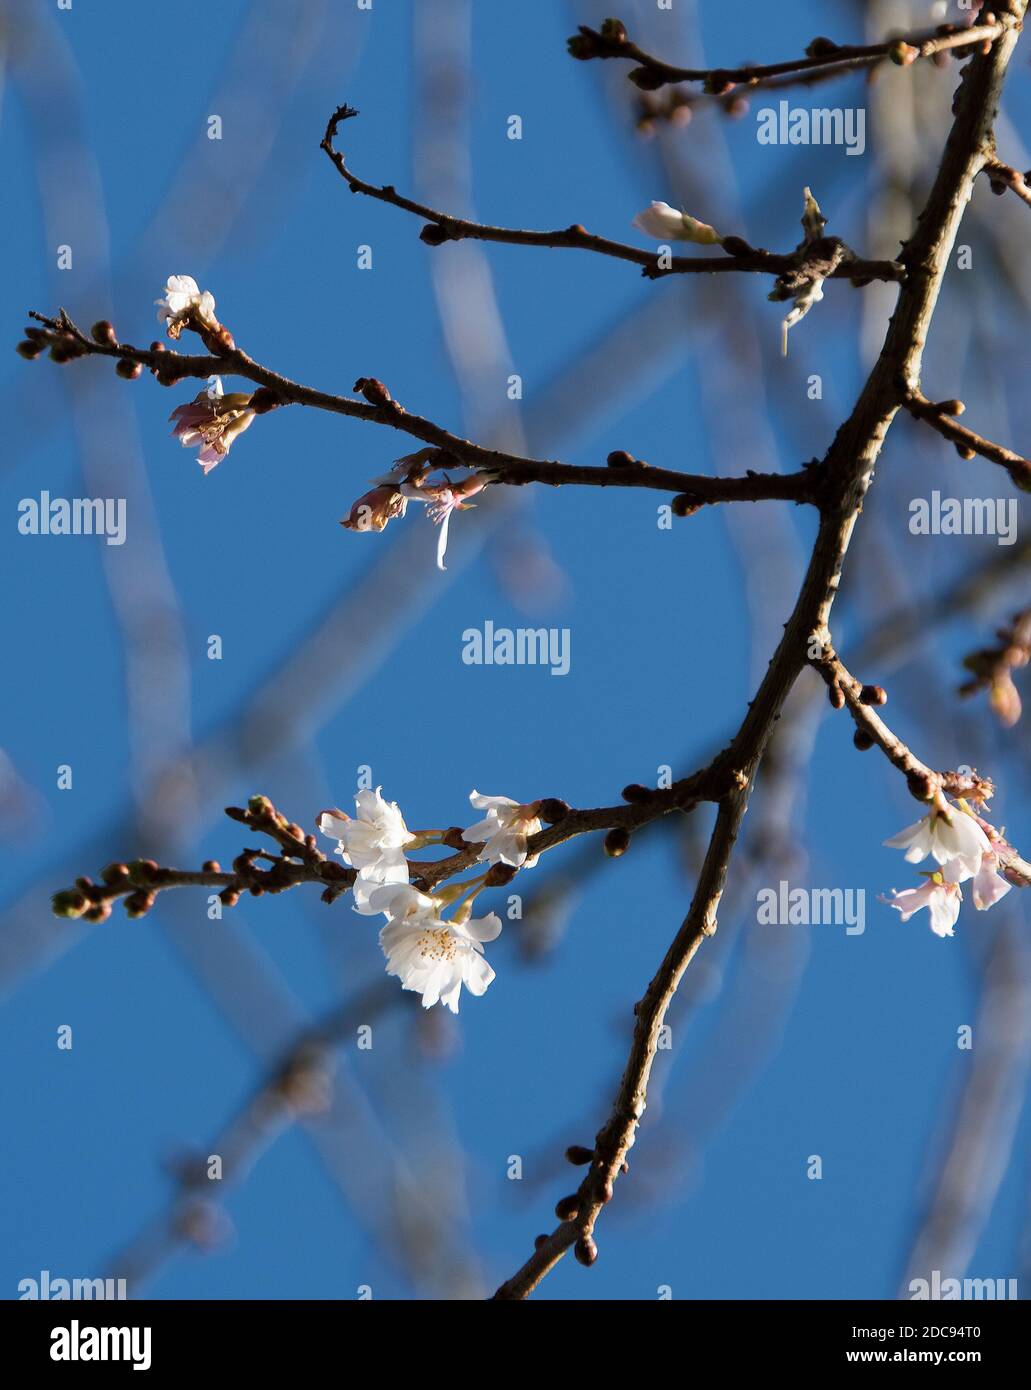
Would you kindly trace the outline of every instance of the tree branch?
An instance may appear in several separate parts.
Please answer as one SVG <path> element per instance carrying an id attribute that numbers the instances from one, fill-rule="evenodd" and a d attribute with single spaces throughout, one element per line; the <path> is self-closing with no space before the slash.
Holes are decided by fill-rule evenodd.
<path id="1" fill-rule="evenodd" d="M 448 241 L 469 239 L 508 244 L 584 250 L 637 264 L 647 278 L 656 279 L 675 274 L 740 272 L 765 273 L 780 277 L 798 269 L 802 259 L 801 252 L 782 255 L 751 247 L 739 237 L 725 238 L 725 255 L 708 257 L 672 256 L 663 261 L 657 253 L 589 233 L 581 224 L 551 231 L 529 230 L 482 224 L 454 216 L 400 195 L 392 185 L 377 186 L 361 179 L 349 169 L 343 155 L 333 146 L 340 122 L 358 115 L 356 110 L 344 104 L 331 115 L 321 146 L 352 191 L 374 198 L 427 220 L 420 238 L 434 247 Z M 842 251 L 828 277 L 866 283 L 871 280 L 899 282 L 904 274 L 897 262 L 864 260 L 840 242 Z"/>
<path id="2" fill-rule="evenodd" d="M 822 36 L 812 40 L 804 57 L 766 65 L 749 64 L 735 68 L 694 69 L 672 65 L 642 50 L 628 38 L 625 25 L 619 19 L 608 19 L 597 31 L 583 24 L 567 43 L 571 56 L 580 60 L 621 59 L 640 65 L 628 74 L 630 81 L 647 92 L 672 83 L 701 82 L 707 95 L 722 96 L 734 86 L 757 87 L 776 79 L 791 78 L 811 82 L 870 67 L 887 60 L 902 66 L 952 50 L 964 51 L 976 44 L 988 45 L 1005 31 L 1002 21 L 968 25 L 946 24 L 905 37 L 894 37 L 872 45 L 839 45 Z"/>
<path id="3" fill-rule="evenodd" d="M 952 418 L 964 411 L 965 407 L 962 401 L 952 400 L 935 403 L 931 401 L 917 388 L 913 388 L 907 395 L 903 403 L 910 414 L 928 424 L 946 439 L 954 444 L 961 457 L 968 460 L 978 455 L 1004 467 L 1017 487 L 1024 491 L 1031 491 L 1031 462 L 1019 455 L 975 433 Z"/>

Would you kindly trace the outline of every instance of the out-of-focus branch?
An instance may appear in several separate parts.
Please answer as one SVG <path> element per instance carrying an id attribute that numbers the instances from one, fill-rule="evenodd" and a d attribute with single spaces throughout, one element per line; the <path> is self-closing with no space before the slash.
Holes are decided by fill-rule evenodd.
<path id="1" fill-rule="evenodd" d="M 972 673 L 972 678 L 959 686 L 959 694 L 968 696 L 987 689 L 992 707 L 1005 727 L 1011 727 L 1019 720 L 1022 708 L 1020 697 L 1012 678 L 1012 671 L 1026 666 L 1031 658 L 1031 607 L 1017 614 L 1009 625 L 999 629 L 997 645 L 972 652 L 964 658 L 963 666 Z"/>

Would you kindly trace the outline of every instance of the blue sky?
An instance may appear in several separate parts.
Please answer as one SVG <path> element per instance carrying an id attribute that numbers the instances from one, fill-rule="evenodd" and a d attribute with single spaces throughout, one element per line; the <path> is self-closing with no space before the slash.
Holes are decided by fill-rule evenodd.
<path id="1" fill-rule="evenodd" d="M 297 1026 L 379 980 L 382 964 L 369 921 L 296 892 L 208 923 L 203 894 L 169 894 L 143 922 L 53 928 L 45 895 L 112 858 L 153 851 L 158 833 L 126 828 L 134 796 L 176 860 L 230 859 L 243 842 L 219 808 L 262 790 L 307 825 L 326 804 L 347 805 L 363 765 L 416 826 L 465 822 L 469 790 L 602 806 L 664 765 L 690 771 L 736 726 L 792 602 L 813 522 L 776 502 L 734 519 L 714 508 L 664 531 L 650 491 L 520 489 L 455 520 L 448 574 L 433 568 L 434 532 L 415 512 L 377 537 L 344 533 L 337 519 L 407 445 L 380 428 L 295 407 L 259 420 L 208 479 L 168 434 L 167 414 L 191 392 L 117 380 L 104 363 L 28 364 L 9 353 L 3 369 L 6 631 L 5 748 L 23 791 L 5 856 L 12 908 L 0 928 L 4 1114 L 1 1293 L 45 1269 L 70 1277 L 98 1275 L 170 1199 L 169 1155 L 208 1145 Z M 862 381 L 862 295 L 835 285 L 778 358 L 780 312 L 761 283 L 644 282 L 632 266 L 572 252 L 487 248 L 506 354 L 485 355 L 473 409 L 456 382 L 435 298 L 434 257 L 409 216 L 349 193 L 317 147 L 329 111 L 345 99 L 362 112 L 340 135 L 356 173 L 429 195 L 435 148 L 422 111 L 428 89 L 410 4 L 299 3 L 293 25 L 258 0 L 179 4 L 173 33 L 127 0 L 71 7 L 15 5 L 0 140 L 9 189 L 1 318 L 13 344 L 26 310 L 66 307 L 84 326 L 106 314 L 133 343 L 157 336 L 152 304 L 170 273 L 196 275 L 244 349 L 300 382 L 346 393 L 357 376 L 380 376 L 403 404 L 461 433 L 508 415 L 507 377 L 519 374 L 528 451 L 595 465 L 613 448 L 697 473 L 794 466 L 824 449 Z M 956 1028 L 976 1021 L 981 972 L 996 930 L 1027 931 L 1017 893 L 989 919 L 966 908 L 955 939 L 938 941 L 919 917 L 903 927 L 874 895 L 909 879 L 883 840 L 915 815 L 900 779 L 826 711 L 797 817 L 783 827 L 801 853 L 798 885 L 866 890 L 866 929 L 757 927 L 752 887 L 692 967 L 657 1099 L 598 1237 L 603 1256 L 589 1273 L 567 1259 L 540 1290 L 545 1298 L 770 1297 L 892 1297 L 973 1056 L 956 1048 Z M 554 949 L 529 965 L 513 922 L 491 954 L 499 976 L 483 1000 L 468 999 L 435 1058 L 405 998 L 375 1022 L 373 1052 L 340 1051 L 343 1130 L 369 1097 L 386 1150 L 337 1147 L 346 1164 L 397 1162 L 466 1248 L 486 1289 L 515 1271 L 574 1178 L 557 1157 L 602 1121 L 626 1052 L 630 1014 L 690 901 L 691 875 L 672 836 L 648 834 L 618 863 L 577 844 L 553 852 L 534 873 L 580 875 Z M 563 40 L 595 8 L 537 1 L 515 8 L 473 0 L 468 111 L 472 207 L 487 222 L 590 229 L 631 240 L 630 218 L 653 197 L 678 202 L 668 160 L 687 164 L 698 216 L 778 250 L 795 245 L 805 182 L 845 239 L 866 246 L 875 152 L 759 147 L 753 111 L 733 124 L 704 113 L 664 143 L 633 136 L 618 65 L 572 63 Z M 337 1187 L 308 1136 L 281 1136 L 223 1201 L 233 1233 L 214 1254 L 178 1253 L 147 1287 L 162 1298 L 411 1296 L 428 1289 L 375 1241 L 361 1197 Z M 845 656 L 895 598 L 928 594 L 994 553 L 994 539 L 910 536 L 906 500 L 936 487 L 1012 496 L 988 464 L 963 465 L 901 423 L 888 446 L 852 556 L 834 633 Z M 1009 613 L 1005 597 L 915 643 L 910 667 L 858 673 L 890 685 L 896 731 L 932 766 L 974 763 L 997 779 L 996 817 L 1027 848 L 1025 743 L 953 697 L 959 659 Z M 1027 398 L 1014 391 L 1019 321 L 972 232 L 987 286 L 969 314 L 960 275 L 942 297 L 950 328 L 928 351 L 939 398 L 962 388 L 985 433 L 1026 438 Z M 127 542 L 17 535 L 17 503 L 46 489 L 54 496 L 126 496 Z M 568 628 L 571 672 L 463 665 L 461 633 L 486 622 Z M 1026 1115 L 969 1268 L 983 1277 L 1019 1274 L 1030 1137 Z M 820 30 L 860 40 L 855 8 L 808 5 L 748 14 L 748 56 L 787 58 Z M 240 712 L 329 614 L 336 616 L 288 700 L 298 725 L 240 723 Z M 744 58 L 740 15 L 701 4 L 700 33 L 710 62 Z M 146 779 L 187 737 L 205 747 L 196 788 Z M 571 368 L 623 332 L 613 371 Z M 1023 69 L 1006 97 L 1015 123 L 1029 112 Z M 754 351 L 761 373 L 740 401 L 735 373 Z M 689 6 L 683 5 L 668 51 L 686 52 Z M 443 48 L 462 7 L 439 0 Z M 832 100 L 860 106 L 868 95 L 853 79 Z M 725 304 L 740 332 L 727 340 L 712 317 Z M 806 399 L 812 371 L 826 382 L 821 403 Z M 523 1157 L 522 1182 L 505 1178 L 510 1155 Z M 73 248 L 72 270 L 56 269 L 57 246 Z M 54 1043 L 60 1025 L 74 1028 L 70 1053 Z M 222 141 L 205 138 L 210 115 L 222 116 Z M 823 1180 L 806 1179 L 811 1154 L 823 1157 Z M 995 375 L 972 371 L 989 348 Z"/>

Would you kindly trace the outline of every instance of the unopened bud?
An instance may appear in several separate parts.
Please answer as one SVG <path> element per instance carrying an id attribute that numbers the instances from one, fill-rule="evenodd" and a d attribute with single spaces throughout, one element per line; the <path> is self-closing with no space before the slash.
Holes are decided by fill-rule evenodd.
<path id="1" fill-rule="evenodd" d="M 112 322 L 105 320 L 100 320 L 92 325 L 90 335 L 97 344 L 108 346 L 117 346 L 118 340 Z"/>
<path id="2" fill-rule="evenodd" d="M 566 1160 L 575 1166 L 580 1166 L 588 1164 L 592 1162 L 594 1158 L 594 1150 L 582 1145 L 575 1144 L 568 1147 L 565 1153 Z"/>
<path id="3" fill-rule="evenodd" d="M 251 396 L 249 407 L 256 414 L 263 414 L 275 409 L 284 404 L 283 400 L 275 391 L 268 387 L 260 386 Z"/>
<path id="4" fill-rule="evenodd" d="M 701 509 L 701 505 L 685 494 L 674 497 L 671 505 L 671 509 L 674 515 L 681 518 L 689 517 Z"/>
<path id="5" fill-rule="evenodd" d="M 554 824 L 564 819 L 570 812 L 570 806 L 564 800 L 557 798 L 544 798 L 539 802 L 538 813 L 541 820 L 549 824 Z"/>
<path id="6" fill-rule="evenodd" d="M 141 363 L 124 358 L 118 360 L 115 370 L 118 375 L 127 380 L 134 380 L 140 377 L 143 369 Z"/>
<path id="7" fill-rule="evenodd" d="M 223 905 L 227 907 L 233 907 L 238 903 L 240 895 L 239 891 L 235 889 L 227 887 L 219 894 L 219 898 Z"/>
<path id="8" fill-rule="evenodd" d="M 642 784 L 636 783 L 626 785 L 621 791 L 621 798 L 630 803 L 640 803 L 651 799 L 654 794 L 652 790 Z"/>
<path id="9" fill-rule="evenodd" d="M 215 860 L 208 860 L 203 863 L 202 867 L 204 872 L 211 873 L 218 873 L 222 870 L 219 861 Z"/>
<path id="10" fill-rule="evenodd" d="M 445 227 L 438 223 L 428 223 L 420 230 L 420 238 L 426 245 L 437 246 L 442 245 L 451 238 Z"/>
<path id="11" fill-rule="evenodd" d="M 100 876 L 102 880 L 105 884 L 111 885 L 129 877 L 129 867 L 124 863 L 114 862 L 105 866 L 102 870 Z"/>
<path id="12" fill-rule="evenodd" d="M 607 466 L 614 468 L 627 467 L 634 466 L 637 462 L 633 455 L 624 450 L 617 450 L 609 453 L 606 460 Z"/>
<path id="13" fill-rule="evenodd" d="M 624 827 L 615 827 L 609 831 L 605 838 L 604 845 L 604 851 L 609 857 L 616 858 L 622 856 L 630 846 L 630 832 Z"/>
<path id="14" fill-rule="evenodd" d="M 592 1237 L 584 1235 L 575 1243 L 574 1250 L 575 1258 L 583 1265 L 589 1267 L 596 1261 L 598 1254 L 597 1246 Z"/>
<path id="15" fill-rule="evenodd" d="M 939 402 L 934 405 L 934 410 L 939 413 L 949 416 L 959 416 L 963 414 L 965 410 L 965 405 L 961 400 L 955 399 L 951 399 Z"/>
<path id="16" fill-rule="evenodd" d="M 155 900 L 155 895 L 151 892 L 140 890 L 129 895 L 125 900 L 125 908 L 127 916 L 131 919 L 137 919 L 142 917 L 150 910 Z"/>
<path id="17" fill-rule="evenodd" d="M 839 710 L 845 705 L 845 696 L 840 686 L 837 682 L 833 682 L 828 687 L 828 696 L 831 704 L 834 709 Z"/>
<path id="18" fill-rule="evenodd" d="M 87 909 L 82 915 L 82 920 L 90 922 L 92 924 L 100 924 L 107 920 L 111 914 L 111 906 L 109 902 L 105 901 L 94 905 Z"/>
<path id="19" fill-rule="evenodd" d="M 888 51 L 888 56 L 892 62 L 899 66 L 910 66 L 919 56 L 919 49 L 899 39 Z"/>
<path id="20" fill-rule="evenodd" d="M 386 386 L 379 379 L 362 377 L 355 381 L 353 389 L 361 393 L 369 403 L 378 406 L 385 406 L 392 403 L 392 397 Z"/>
<path id="21" fill-rule="evenodd" d="M 881 706 L 887 703 L 888 698 L 887 693 L 882 686 L 866 684 L 861 687 L 860 699 L 863 704 Z"/>
<path id="22" fill-rule="evenodd" d="M 453 826 L 444 831 L 442 838 L 442 843 L 446 846 L 456 850 L 463 850 L 469 848 L 468 843 L 463 838 L 463 831 L 461 827 Z"/>
<path id="23" fill-rule="evenodd" d="M 731 235 L 723 238 L 722 247 L 726 253 L 734 257 L 743 257 L 751 254 L 753 248 L 741 237 Z"/>
<path id="24" fill-rule="evenodd" d="M 499 862 L 491 866 L 484 879 L 484 886 L 488 888 L 495 887 L 503 887 L 510 883 L 519 871 L 517 867 Z"/>
<path id="25" fill-rule="evenodd" d="M 16 350 L 19 355 L 26 360 L 34 360 L 40 356 L 44 350 L 44 345 L 26 339 L 19 342 L 16 346 Z"/>
<path id="26" fill-rule="evenodd" d="M 966 461 L 970 461 L 976 457 L 976 451 L 968 446 L 957 442 L 955 445 L 956 450 L 960 457 Z"/>
<path id="27" fill-rule="evenodd" d="M 874 740 L 868 732 L 862 729 L 857 729 L 853 736 L 853 742 L 855 747 L 860 751 L 864 751 L 868 750 L 874 746 Z"/>
<path id="28" fill-rule="evenodd" d="M 85 912 L 89 905 L 89 899 L 79 890 L 64 890 L 52 895 L 51 904 L 53 914 L 62 918 L 77 919 Z"/>
<path id="29" fill-rule="evenodd" d="M 628 78 L 640 91 L 656 91 L 665 85 L 665 78 L 650 67 L 639 67 L 633 69 L 627 74 Z"/>
<path id="30" fill-rule="evenodd" d="M 539 1234 L 535 1237 L 534 1244 L 534 1249 L 539 1250 L 546 1244 L 549 1238 L 547 1234 Z"/>
<path id="31" fill-rule="evenodd" d="M 835 42 L 824 36 L 816 36 L 805 49 L 806 56 L 813 57 L 821 57 L 828 56 L 837 51 L 838 46 Z"/>
<path id="32" fill-rule="evenodd" d="M 934 779 L 927 771 L 916 770 L 909 773 L 907 777 L 907 785 L 912 795 L 917 799 L 923 801 L 929 801 L 933 796 L 936 788 Z"/>
<path id="33" fill-rule="evenodd" d="M 575 1193 L 558 1200 L 555 1209 L 556 1217 L 561 1221 L 572 1221 L 577 1218 L 579 1211 L 579 1196 Z"/>

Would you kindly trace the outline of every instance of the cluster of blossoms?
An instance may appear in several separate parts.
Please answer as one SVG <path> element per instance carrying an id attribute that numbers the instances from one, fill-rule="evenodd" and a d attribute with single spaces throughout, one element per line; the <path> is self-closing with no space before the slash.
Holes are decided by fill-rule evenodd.
<path id="1" fill-rule="evenodd" d="M 410 884 L 407 853 L 443 841 L 446 831 L 410 831 L 397 804 L 385 800 L 378 789 L 361 791 L 355 796 L 356 814 L 353 818 L 336 809 L 321 813 L 317 824 L 320 832 L 337 842 L 336 852 L 357 872 L 353 888 L 354 909 L 361 914 L 387 917 L 378 939 L 387 961 L 386 972 L 399 978 L 404 989 L 420 993 L 425 1008 L 440 1002 L 456 1014 L 463 984 L 474 996 L 483 995 L 496 974 L 484 957 L 483 945 L 498 938 L 503 926 L 495 912 L 474 919 L 472 905 L 496 865 L 508 865 L 512 870 L 535 865 L 538 856 L 528 856 L 527 839 L 540 830 L 539 803 L 522 805 L 506 797 L 483 796 L 474 790 L 469 798 L 474 808 L 486 814 L 460 835 L 466 844 L 479 846 L 477 859 L 489 866 L 487 872 L 472 881 L 425 894 Z"/>
<path id="2" fill-rule="evenodd" d="M 379 532 L 395 517 L 404 516 L 410 501 L 422 503 L 431 522 L 438 526 L 437 566 L 443 571 L 451 515 L 472 505 L 469 500 L 486 486 L 489 478 L 469 469 L 457 480 L 445 473 L 432 477 L 433 470 L 444 461 L 443 450 L 430 447 L 396 460 L 389 472 L 371 480 L 373 486 L 354 503 L 341 525 L 350 530 Z M 172 411 L 173 433 L 185 448 L 199 447 L 198 461 L 206 475 L 225 458 L 234 442 L 252 423 L 258 411 L 271 408 L 271 400 L 259 405 L 258 397 L 271 394 L 261 389 L 254 393 L 225 393 L 220 377 L 215 376 L 195 398 Z M 232 337 L 215 316 L 215 299 L 209 291 L 201 291 L 195 279 L 187 275 L 169 276 L 164 296 L 157 301 L 158 315 L 170 338 L 177 340 L 186 327 L 196 331 L 211 351 L 234 347 Z M 373 405 L 390 404 L 390 394 L 380 382 L 361 377 L 355 385 Z"/>
<path id="3" fill-rule="evenodd" d="M 940 937 L 952 936 L 963 898 L 961 884 L 970 880 L 972 898 L 976 909 L 984 911 L 1008 893 L 1012 885 L 1007 879 L 1007 856 L 1003 853 L 1012 849 L 1001 835 L 962 801 L 957 804 L 944 803 L 930 810 L 925 817 L 884 842 L 886 846 L 905 850 L 906 862 L 918 863 L 930 856 L 939 868 L 923 873 L 924 883 L 919 887 L 891 893 L 881 899 L 899 911 L 903 922 L 924 907 L 928 908 L 932 930 Z"/>

